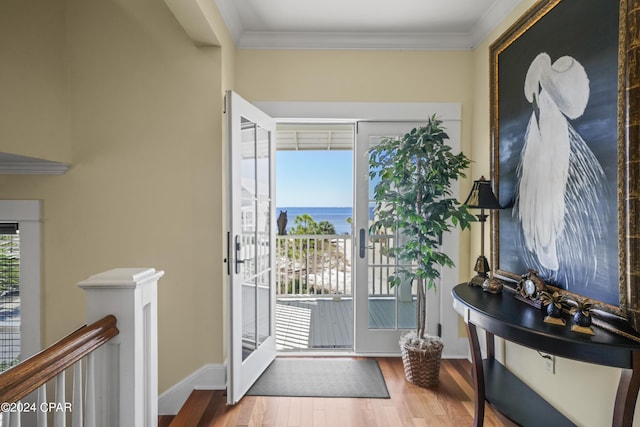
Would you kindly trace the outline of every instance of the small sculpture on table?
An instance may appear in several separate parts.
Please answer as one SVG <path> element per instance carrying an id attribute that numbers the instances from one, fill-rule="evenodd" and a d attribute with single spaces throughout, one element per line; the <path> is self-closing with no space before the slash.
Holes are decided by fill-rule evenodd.
<path id="1" fill-rule="evenodd" d="M 573 321 L 574 323 L 571 328 L 572 331 L 584 334 L 596 335 L 591 326 L 592 322 L 591 310 L 593 306 L 592 302 L 588 299 L 581 300 L 575 301 L 576 306 L 571 309 L 571 313 L 573 316 Z"/>
<path id="2" fill-rule="evenodd" d="M 546 323 L 564 326 L 566 323 L 562 316 L 564 305 L 566 300 L 565 296 L 556 291 L 552 293 L 548 291 L 543 291 L 541 295 L 541 300 L 543 305 L 546 306 L 546 311 L 547 315 L 544 319 L 545 324 Z"/>
<path id="3" fill-rule="evenodd" d="M 520 280 L 518 283 L 514 297 L 519 300 L 524 302 L 536 308 L 541 309 L 542 307 L 542 303 L 541 298 L 542 292 L 547 291 L 546 283 L 537 275 L 537 271 L 529 269 L 527 273 L 522 275 Z"/>
<path id="4" fill-rule="evenodd" d="M 501 293 L 503 288 L 503 282 L 495 277 L 491 277 L 486 279 L 483 281 L 482 286 L 483 291 L 495 294 Z"/>

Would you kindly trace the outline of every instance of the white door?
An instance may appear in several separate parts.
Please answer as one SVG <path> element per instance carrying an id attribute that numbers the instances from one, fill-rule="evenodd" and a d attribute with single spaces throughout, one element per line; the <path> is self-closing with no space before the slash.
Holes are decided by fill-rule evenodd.
<path id="1" fill-rule="evenodd" d="M 228 137 L 228 196 L 229 202 L 227 244 L 227 268 L 229 280 L 229 328 L 227 391 L 229 404 L 236 404 L 274 359 L 276 354 L 275 339 L 275 326 L 274 247 L 275 238 L 274 163 L 274 147 L 275 123 L 271 118 L 235 93 L 228 90 L 226 97 L 226 106 Z"/>
<path id="2" fill-rule="evenodd" d="M 355 156 L 356 181 L 355 186 L 355 254 L 356 273 L 355 278 L 355 349 L 357 353 L 374 353 L 395 354 L 399 353 L 398 339 L 404 331 L 416 329 L 415 299 L 416 295 L 415 285 L 406 282 L 392 288 L 388 282 L 388 277 L 394 274 L 397 264 L 397 259 L 386 256 L 387 248 L 402 244 L 403 237 L 401 233 L 390 231 L 390 234 L 370 234 L 369 229 L 375 204 L 373 200 L 373 189 L 376 183 L 369 180 L 369 149 L 379 143 L 382 138 L 395 138 L 403 135 L 413 128 L 421 126 L 425 122 L 358 122 Z M 438 335 L 440 299 L 430 291 L 427 295 L 427 334 Z"/>

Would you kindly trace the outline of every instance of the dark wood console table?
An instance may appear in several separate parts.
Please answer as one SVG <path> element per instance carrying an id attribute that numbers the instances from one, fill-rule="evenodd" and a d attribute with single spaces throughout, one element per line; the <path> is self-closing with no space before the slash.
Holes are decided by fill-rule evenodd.
<path id="1" fill-rule="evenodd" d="M 607 366 L 622 368 L 613 411 L 612 426 L 631 426 L 640 386 L 640 343 L 594 326 L 595 336 L 574 333 L 570 330 L 571 322 L 567 316 L 567 326 L 550 325 L 543 322 L 544 316 L 543 312 L 513 298 L 513 293 L 506 291 L 496 295 L 484 292 L 478 287 L 461 284 L 452 289 L 453 306 L 465 321 L 470 345 L 475 393 L 475 426 L 483 426 L 485 400 L 505 416 L 518 424 L 529 426 L 539 425 L 548 427 L 573 424 L 495 359 L 494 336 L 537 350 L 562 357 Z M 482 358 L 476 326 L 486 331 L 486 359 Z"/>

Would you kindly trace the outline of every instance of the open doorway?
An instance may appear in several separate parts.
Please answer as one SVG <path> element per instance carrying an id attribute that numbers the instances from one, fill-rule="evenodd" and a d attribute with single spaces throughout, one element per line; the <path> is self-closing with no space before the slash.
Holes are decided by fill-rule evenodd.
<path id="1" fill-rule="evenodd" d="M 278 351 L 336 350 L 353 351 L 353 324 L 352 260 L 353 180 L 353 153 L 355 127 L 353 123 L 278 124 L 276 139 L 276 215 L 278 219 L 278 230 L 276 238 L 276 344 Z"/>
<path id="2" fill-rule="evenodd" d="M 264 101 L 253 104 L 272 117 L 277 124 L 322 123 L 347 124 L 354 127 L 358 142 L 349 141 L 352 147 L 358 148 L 381 137 L 392 137 L 397 134 L 379 129 L 372 133 L 368 132 L 366 123 L 398 125 L 406 131 L 410 126 L 410 122 L 423 122 L 435 113 L 444 122 L 454 150 L 460 150 L 462 122 L 461 105 L 457 103 L 432 103 L 412 102 L 406 103 L 384 102 L 326 102 L 296 101 L 270 102 Z M 403 320 L 398 309 L 394 310 L 396 327 L 392 329 L 381 329 L 373 323 L 375 314 L 371 309 L 376 307 L 377 299 L 386 299 L 386 295 L 378 295 L 372 285 L 381 275 L 373 276 L 378 268 L 386 268 L 384 260 L 371 262 L 375 246 L 367 232 L 370 213 L 367 204 L 367 195 L 370 191 L 370 183 L 359 182 L 367 177 L 366 170 L 360 173 L 357 165 L 368 165 L 367 158 L 354 152 L 354 178 L 353 227 L 354 233 L 351 237 L 353 285 L 354 334 L 353 353 L 360 355 L 400 354 L 394 334 L 402 333 Z M 460 333 L 458 315 L 452 307 L 451 289 L 459 282 L 459 232 L 455 228 L 443 242 L 444 251 L 455 261 L 456 268 L 442 268 L 439 290 L 432 294 L 437 311 L 430 311 L 434 317 L 433 321 L 445 342 L 443 357 L 457 358 L 468 356 L 468 344 L 464 335 Z M 282 206 L 279 197 L 276 191 L 276 206 Z M 306 316 L 309 312 L 300 310 L 299 315 Z M 459 189 L 455 188 L 454 194 L 458 196 Z M 390 294 L 396 291 L 383 289 Z"/>

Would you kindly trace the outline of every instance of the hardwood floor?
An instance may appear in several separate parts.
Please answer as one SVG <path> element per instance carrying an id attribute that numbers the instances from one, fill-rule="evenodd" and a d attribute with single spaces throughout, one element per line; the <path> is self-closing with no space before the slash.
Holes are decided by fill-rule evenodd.
<path id="1" fill-rule="evenodd" d="M 473 425 L 474 405 L 470 374 L 470 363 L 465 360 L 442 360 L 440 375 L 440 384 L 432 389 L 424 389 L 406 382 L 400 358 L 377 358 L 385 379 L 391 398 L 387 399 L 327 398 L 271 397 L 245 396 L 238 405 L 227 407 L 225 391 L 195 391 L 177 416 L 160 416 L 158 427 L 269 426 L 277 427 L 302 426 L 324 427 L 429 426 L 456 427 Z M 485 412 L 485 427 L 512 425 L 495 412 L 487 405 Z"/>

